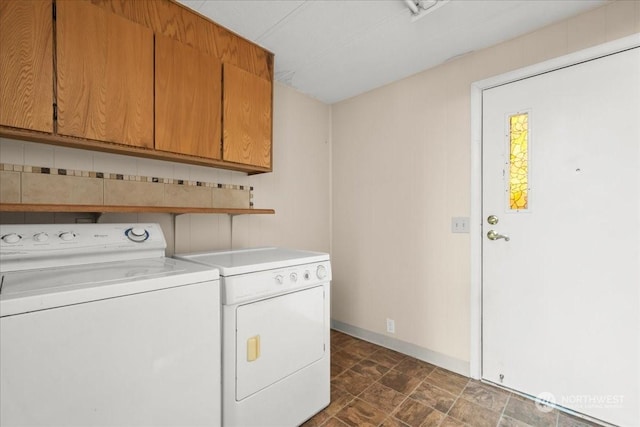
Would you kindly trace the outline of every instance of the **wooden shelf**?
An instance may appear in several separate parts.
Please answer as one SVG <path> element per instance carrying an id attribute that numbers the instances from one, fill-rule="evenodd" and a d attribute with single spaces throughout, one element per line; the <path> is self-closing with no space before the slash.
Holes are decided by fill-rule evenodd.
<path id="1" fill-rule="evenodd" d="M 76 212 L 99 213 L 159 213 L 182 214 L 190 214 L 194 213 L 209 214 L 251 215 L 260 214 L 275 214 L 275 209 L 258 209 L 252 208 L 248 209 L 232 208 L 208 208 L 186 207 L 150 206 L 114 206 L 92 205 L 67 205 L 45 204 L 18 204 L 0 203 L 0 212 Z"/>

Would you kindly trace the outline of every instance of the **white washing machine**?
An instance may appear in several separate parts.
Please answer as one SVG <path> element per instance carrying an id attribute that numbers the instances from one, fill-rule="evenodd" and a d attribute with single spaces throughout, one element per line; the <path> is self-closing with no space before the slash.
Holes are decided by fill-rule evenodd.
<path id="1" fill-rule="evenodd" d="M 331 268 L 328 254 L 275 248 L 259 248 L 255 249 L 180 255 L 176 257 L 217 267 L 220 271 L 222 288 L 223 338 L 223 404 L 222 408 L 223 426 L 251 427 L 256 426 L 292 427 L 299 425 L 330 404 L 330 290 Z"/>
<path id="2" fill-rule="evenodd" d="M 165 239 L 158 224 L 89 224 L 49 225 L 0 225 L 0 426 L 215 426 L 221 423 L 221 375 L 219 275 L 216 269 L 165 257 Z"/>

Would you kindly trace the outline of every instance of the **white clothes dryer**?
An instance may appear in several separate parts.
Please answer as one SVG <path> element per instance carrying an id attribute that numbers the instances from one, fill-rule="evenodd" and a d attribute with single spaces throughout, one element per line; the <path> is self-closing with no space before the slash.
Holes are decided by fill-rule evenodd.
<path id="1" fill-rule="evenodd" d="M 59 426 L 215 426 L 221 423 L 219 274 L 216 269 L 164 257 L 165 239 L 158 224 L 48 224 L 44 225 L 0 225 L 0 425 Z"/>
<path id="2" fill-rule="evenodd" d="M 222 406 L 223 426 L 246 427 L 291 427 L 299 425 L 330 404 L 330 289 L 331 271 L 329 254 L 276 248 L 259 248 L 244 250 L 179 255 L 176 257 L 218 267 L 221 277 L 223 325 L 223 393 Z"/>

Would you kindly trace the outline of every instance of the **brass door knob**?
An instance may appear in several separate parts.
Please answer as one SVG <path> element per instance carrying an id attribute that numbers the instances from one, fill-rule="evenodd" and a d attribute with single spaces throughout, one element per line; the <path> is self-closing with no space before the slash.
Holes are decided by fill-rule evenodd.
<path id="1" fill-rule="evenodd" d="M 506 241 L 509 241 L 510 239 L 508 236 L 504 235 L 502 235 L 493 230 L 489 230 L 487 234 L 487 238 L 490 240 L 494 240 L 503 239 Z"/>

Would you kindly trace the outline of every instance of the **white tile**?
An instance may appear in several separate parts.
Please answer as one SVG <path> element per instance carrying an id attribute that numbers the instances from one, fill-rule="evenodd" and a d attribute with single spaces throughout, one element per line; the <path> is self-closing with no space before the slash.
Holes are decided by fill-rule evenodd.
<path id="1" fill-rule="evenodd" d="M 247 174 L 242 172 L 230 171 L 231 175 L 230 177 L 230 181 L 225 183 L 236 185 L 249 185 L 250 180 Z"/>
<path id="2" fill-rule="evenodd" d="M 133 175 L 137 174 L 137 165 L 136 158 L 128 156 L 118 155 L 107 153 L 95 152 L 93 155 L 93 171 L 111 173 Z"/>
<path id="3" fill-rule="evenodd" d="M 95 154 L 90 151 L 63 147 L 54 147 L 54 167 L 59 168 L 72 170 L 91 171 L 93 170 L 93 155 Z"/>
<path id="4" fill-rule="evenodd" d="M 173 164 L 169 162 L 162 161 L 150 159 L 140 158 L 136 159 L 137 163 L 137 173 L 141 176 L 164 178 L 173 178 Z"/>
<path id="5" fill-rule="evenodd" d="M 190 178 L 190 165 L 186 164 L 176 163 L 173 166 L 173 179 L 176 180 L 181 180 L 188 181 Z"/>
<path id="6" fill-rule="evenodd" d="M 0 138 L 0 163 L 24 165 L 24 142 L 5 138 Z"/>
<path id="7" fill-rule="evenodd" d="M 46 167 L 53 168 L 54 166 L 54 147 L 55 146 L 37 143 L 26 143 L 24 147 L 24 165 Z"/>
<path id="8" fill-rule="evenodd" d="M 193 181 L 210 182 L 215 183 L 219 182 L 219 174 L 218 170 L 213 168 L 201 166 L 190 166 L 190 180 Z"/>

